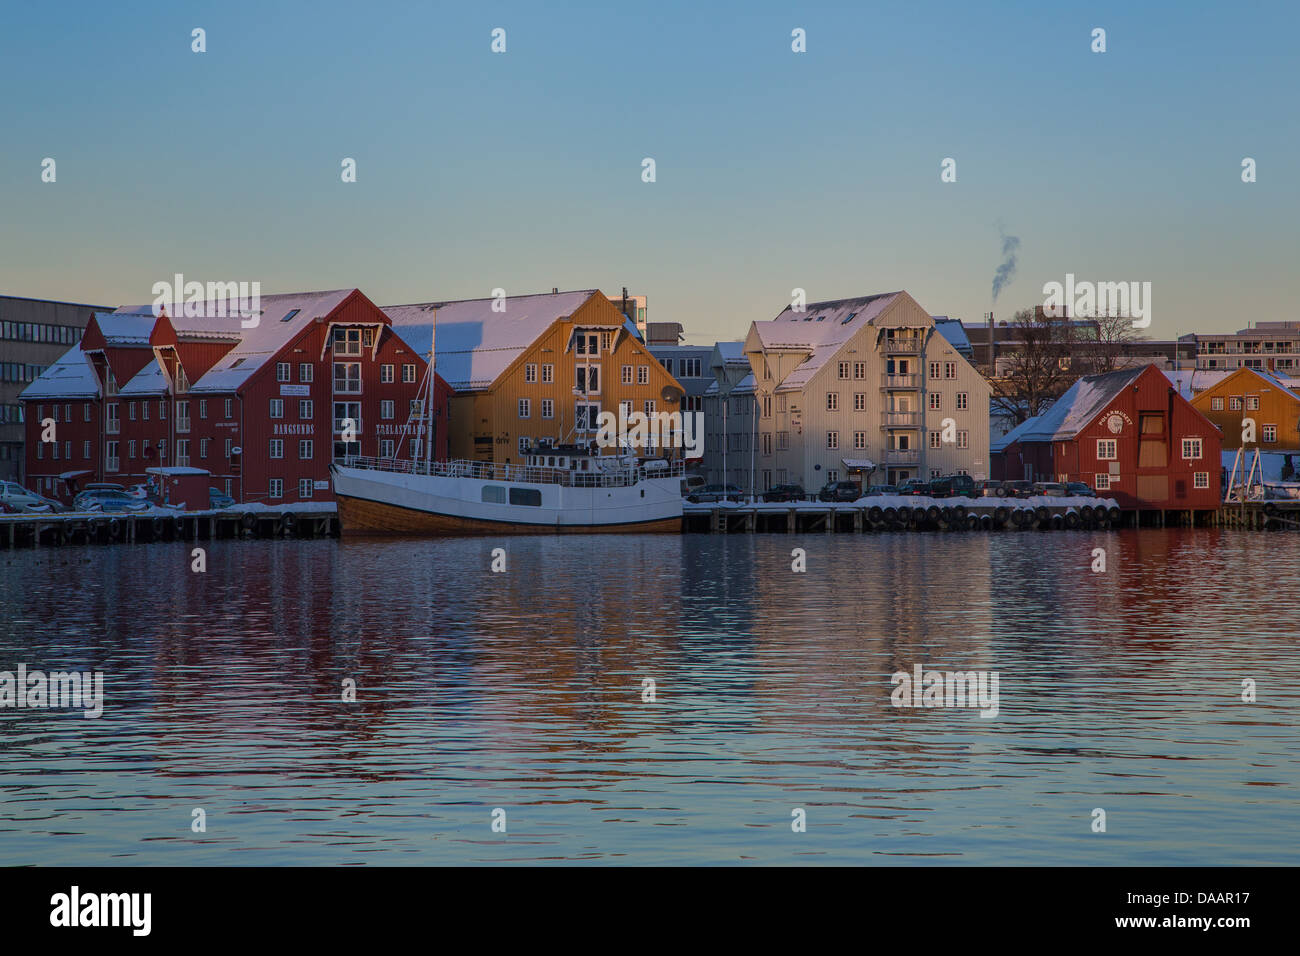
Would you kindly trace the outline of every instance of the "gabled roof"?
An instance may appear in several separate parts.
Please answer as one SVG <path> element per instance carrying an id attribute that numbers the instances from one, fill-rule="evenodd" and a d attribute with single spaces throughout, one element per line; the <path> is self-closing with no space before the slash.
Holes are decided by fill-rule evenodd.
<path id="1" fill-rule="evenodd" d="M 963 355 L 969 356 L 973 354 L 972 345 L 962 322 L 957 319 L 951 319 L 946 316 L 933 316 L 936 330 Z"/>
<path id="2" fill-rule="evenodd" d="M 1017 435 L 1015 440 L 1033 442 L 1071 439 L 1090 424 L 1104 408 L 1151 366 L 1122 369 L 1101 375 L 1081 377 L 1047 410 L 1032 420 L 1033 426 Z"/>
<path id="3" fill-rule="evenodd" d="M 167 381 L 156 358 L 147 364 L 123 386 L 119 388 L 118 395 L 123 396 L 156 396 L 165 394 L 167 389 Z"/>
<path id="4" fill-rule="evenodd" d="M 871 325 L 903 292 L 895 292 L 807 304 L 805 311 L 795 312 L 789 305 L 774 320 L 753 322 L 753 326 L 764 349 L 771 351 L 804 351 L 809 356 L 779 383 L 778 390 L 802 388 L 839 350 L 850 338 L 865 326 Z"/>
<path id="5" fill-rule="evenodd" d="M 1033 416 L 1018 425 L 1006 434 L 991 441 L 990 446 L 991 453 L 995 453 L 1003 451 L 1012 444 L 1020 439 L 1021 435 L 1033 429 L 1037 421 L 1038 416 Z"/>
<path id="6" fill-rule="evenodd" d="M 725 364 L 748 364 L 748 360 L 744 353 L 744 341 L 718 341 L 714 347 Z"/>
<path id="7" fill-rule="evenodd" d="M 1235 370 L 1205 369 L 1184 369 L 1180 370 L 1164 370 L 1164 374 L 1178 390 L 1180 395 L 1190 401 L 1195 392 L 1199 392 L 1216 385 Z"/>
<path id="8" fill-rule="evenodd" d="M 46 398 L 68 398 L 91 399 L 99 397 L 99 383 L 95 374 L 79 345 L 74 345 L 22 391 L 18 397 L 23 400 L 38 400 Z"/>
<path id="9" fill-rule="evenodd" d="M 120 309 L 114 312 L 97 312 L 92 314 L 92 319 L 98 327 L 108 346 L 148 347 L 155 319 L 147 310 L 143 312 L 137 309 Z"/>
<path id="10" fill-rule="evenodd" d="M 190 388 L 190 392 L 230 392 L 236 390 L 318 317 L 327 317 L 357 290 L 337 290 L 268 295 L 260 296 L 261 313 L 257 327 L 243 328 L 238 316 L 212 317 L 168 316 L 178 333 L 183 327 L 188 335 L 202 335 L 206 329 L 211 335 L 224 337 L 238 328 L 239 342 Z M 151 329 L 154 321 L 151 306 L 126 306 L 117 313 L 147 313 Z M 215 316 L 226 304 L 213 302 L 197 306 L 198 311 Z"/>
<path id="11" fill-rule="evenodd" d="M 1256 369 L 1244 367 L 1230 370 L 1199 370 L 1196 374 L 1208 376 L 1207 378 L 1193 379 L 1188 387 L 1197 389 L 1198 393 L 1210 390 L 1234 376 L 1254 376 L 1262 382 L 1277 389 L 1292 399 L 1300 401 L 1300 397 L 1293 392 L 1291 383 L 1269 370 Z M 1173 381 L 1180 374 L 1187 376 L 1186 372 L 1182 373 L 1166 371 L 1166 375 Z M 1215 372 L 1221 373 L 1215 378 L 1209 381 L 1208 375 Z M 1184 386 L 1180 382 L 1180 392 Z M 1183 396 L 1190 399 L 1190 395 Z"/>
<path id="12" fill-rule="evenodd" d="M 394 331 L 417 353 L 427 355 L 434 345 L 434 324 L 436 315 L 436 372 L 456 391 L 487 389 L 556 321 L 573 314 L 593 295 L 603 295 L 596 289 L 587 290 L 508 297 L 505 312 L 493 311 L 494 298 L 388 306 L 382 308 L 392 322 Z"/>

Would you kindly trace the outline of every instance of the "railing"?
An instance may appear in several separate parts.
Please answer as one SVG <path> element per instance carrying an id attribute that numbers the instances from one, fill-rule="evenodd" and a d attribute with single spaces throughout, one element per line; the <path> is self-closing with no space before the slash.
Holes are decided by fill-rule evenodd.
<path id="1" fill-rule="evenodd" d="M 558 484 L 573 487 L 627 487 L 647 478 L 684 477 L 685 462 L 665 462 L 665 467 L 656 469 L 643 466 L 624 465 L 614 468 L 586 471 L 463 460 L 427 462 L 365 456 L 347 456 L 336 459 L 337 464 L 347 467 L 405 474 L 543 484 Z"/>
<path id="2" fill-rule="evenodd" d="M 921 343 L 920 338 L 896 338 L 896 339 L 885 339 L 883 350 L 885 354 L 915 354 L 920 351 Z"/>
<path id="3" fill-rule="evenodd" d="M 897 427 L 914 428 L 919 425 L 919 412 L 886 412 L 882 414 L 881 428 L 893 428 Z"/>
<path id="4" fill-rule="evenodd" d="M 886 450 L 884 458 L 886 464 L 895 465 L 915 465 L 919 463 L 920 451 L 913 449 L 911 450 Z"/>
<path id="5" fill-rule="evenodd" d="M 888 389 L 892 388 L 897 389 L 915 389 L 919 387 L 919 375 L 914 373 L 908 374 L 882 374 L 881 387 Z"/>

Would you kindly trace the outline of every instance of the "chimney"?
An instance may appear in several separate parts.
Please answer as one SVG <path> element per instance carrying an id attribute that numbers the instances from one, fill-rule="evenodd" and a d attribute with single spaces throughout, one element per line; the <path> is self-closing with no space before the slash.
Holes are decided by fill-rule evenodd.
<path id="1" fill-rule="evenodd" d="M 988 360 L 989 370 L 989 374 L 991 378 L 995 376 L 995 345 L 994 314 L 992 311 L 985 314 L 988 323 L 989 333 L 989 355 Z"/>
<path id="2" fill-rule="evenodd" d="M 552 292 L 553 295 L 558 294 L 558 287 L 553 287 Z"/>

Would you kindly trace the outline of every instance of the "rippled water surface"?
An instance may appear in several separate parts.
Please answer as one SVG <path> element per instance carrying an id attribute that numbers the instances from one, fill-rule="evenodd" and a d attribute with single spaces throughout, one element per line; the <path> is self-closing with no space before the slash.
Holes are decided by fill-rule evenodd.
<path id="1" fill-rule="evenodd" d="M 105 673 L 105 711 L 98 720 L 67 711 L 0 710 L 0 864 L 363 864 L 585 861 L 652 863 L 1299 864 L 1300 535 L 1155 530 L 1124 533 L 680 536 L 481 540 L 209 542 L 205 574 L 190 571 L 189 544 L 0 551 L 0 670 L 94 668 Z M 999 715 L 988 720 L 972 709 L 895 709 L 889 675 L 920 664 L 941 669 L 999 673 Z M 489 572 L 493 547 L 507 549 L 507 573 Z M 807 573 L 791 572 L 793 547 L 807 549 Z M 357 703 L 341 701 L 344 679 L 357 681 Z M 1106 810 L 1106 833 L 1092 832 L 1093 808 Z M 191 831 L 193 809 L 205 810 L 207 832 Z M 504 809 L 507 833 L 492 832 L 493 809 Z M 792 832 L 794 809 L 806 810 L 807 832 Z M 1106 549 L 1107 572 L 1091 571 L 1097 547 Z M 1256 682 L 1258 701 L 1242 702 L 1245 679 Z M 644 678 L 654 680 L 655 701 L 643 700 Z"/>

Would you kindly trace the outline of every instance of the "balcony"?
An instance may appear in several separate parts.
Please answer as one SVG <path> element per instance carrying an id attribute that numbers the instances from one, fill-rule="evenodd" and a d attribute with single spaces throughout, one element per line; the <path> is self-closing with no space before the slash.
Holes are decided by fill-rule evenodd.
<path id="1" fill-rule="evenodd" d="M 887 465 L 910 466 L 915 466 L 919 464 L 920 456 L 919 449 L 893 449 L 885 451 L 884 460 Z"/>
<path id="2" fill-rule="evenodd" d="M 886 355 L 905 354 L 911 355 L 919 353 L 921 346 L 921 339 L 917 337 L 904 337 L 902 338 L 885 338 L 883 345 L 883 351 Z"/>
<path id="3" fill-rule="evenodd" d="M 882 413 L 881 427 L 885 429 L 896 428 L 917 428 L 920 423 L 920 413 L 909 411 L 894 411 Z"/>
<path id="4" fill-rule="evenodd" d="M 920 375 L 914 374 L 882 374 L 881 389 L 919 389 Z"/>

